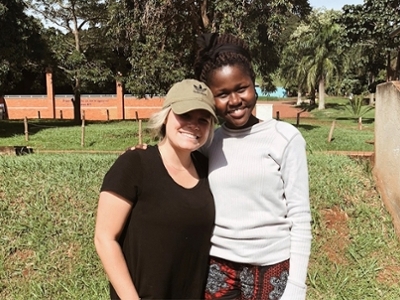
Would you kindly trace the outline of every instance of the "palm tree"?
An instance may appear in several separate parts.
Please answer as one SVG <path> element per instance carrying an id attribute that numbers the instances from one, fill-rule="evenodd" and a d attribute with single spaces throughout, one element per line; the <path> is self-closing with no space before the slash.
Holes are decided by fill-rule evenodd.
<path id="1" fill-rule="evenodd" d="M 282 62 L 280 68 L 280 76 L 282 81 L 286 84 L 292 83 L 297 85 L 299 92 L 306 90 L 311 93 L 312 102 L 315 98 L 315 91 L 318 85 L 319 96 L 318 109 L 325 109 L 325 88 L 331 79 L 338 78 L 343 69 L 345 56 L 341 42 L 341 38 L 342 30 L 341 26 L 334 21 L 337 16 L 338 12 L 334 11 L 314 11 L 308 21 L 301 24 L 291 36 L 289 41 L 282 53 Z M 298 94 L 298 102 L 300 97 Z"/>
<path id="2" fill-rule="evenodd" d="M 314 89 L 318 86 L 318 109 L 320 110 L 325 109 L 325 88 L 329 81 L 333 79 L 337 80 L 342 73 L 346 54 L 341 46 L 341 39 L 342 29 L 340 25 L 334 22 L 334 11 L 328 11 L 312 19 L 310 34 L 303 37 L 304 48 L 308 49 L 307 54 L 303 56 L 300 62 L 307 70 L 307 84 L 310 89 Z"/>
<path id="3" fill-rule="evenodd" d="M 313 98 L 314 93 L 311 91 L 315 88 L 308 86 L 307 81 L 308 68 L 302 63 L 300 63 L 302 57 L 306 56 L 310 53 L 309 44 L 302 42 L 304 41 L 304 37 L 312 34 L 311 27 L 303 21 L 291 35 L 289 40 L 282 52 L 279 74 L 280 78 L 286 89 L 291 87 L 297 90 L 297 105 L 301 105 L 301 97 L 303 92 L 307 92 L 311 93 L 311 97 L 314 104 L 316 98 Z"/>
<path id="4" fill-rule="evenodd" d="M 297 89 L 297 105 L 301 105 L 302 99 L 302 93 L 307 90 L 306 79 L 306 74 L 305 70 L 302 66 L 298 64 L 297 53 L 299 49 L 298 49 L 296 41 L 292 41 L 283 49 L 279 72 L 279 76 L 283 85 L 286 90 L 293 88 Z"/>

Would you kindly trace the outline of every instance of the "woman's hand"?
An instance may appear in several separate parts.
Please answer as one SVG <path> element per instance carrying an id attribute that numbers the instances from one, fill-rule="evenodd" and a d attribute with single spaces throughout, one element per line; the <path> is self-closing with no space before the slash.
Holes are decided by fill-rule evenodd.
<path id="1" fill-rule="evenodd" d="M 146 147 L 149 145 L 145 144 L 139 144 L 133 147 L 129 148 L 129 150 L 142 149 L 144 150 L 148 148 Z"/>

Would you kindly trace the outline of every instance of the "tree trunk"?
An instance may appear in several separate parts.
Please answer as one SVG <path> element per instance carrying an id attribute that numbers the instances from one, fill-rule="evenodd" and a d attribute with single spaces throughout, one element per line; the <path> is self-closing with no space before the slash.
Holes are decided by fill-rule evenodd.
<path id="1" fill-rule="evenodd" d="M 203 0 L 201 3 L 200 9 L 202 24 L 203 24 L 203 28 L 208 28 L 210 23 L 209 19 L 207 15 L 207 6 L 208 8 L 207 0 Z"/>
<path id="2" fill-rule="evenodd" d="M 369 98 L 369 105 L 371 105 L 371 106 L 375 104 L 375 93 L 370 93 Z"/>
<path id="3" fill-rule="evenodd" d="M 310 97 L 310 105 L 312 106 L 316 104 L 315 89 L 313 88 L 311 88 Z"/>
<path id="4" fill-rule="evenodd" d="M 80 83 L 80 79 L 76 79 L 74 89 L 74 99 L 73 103 L 74 109 L 74 120 L 78 125 L 81 121 L 81 98 Z"/>
<path id="5" fill-rule="evenodd" d="M 391 58 L 390 51 L 387 51 L 387 60 L 386 64 L 387 64 L 386 66 L 387 76 L 386 80 L 389 81 L 393 80 L 392 79 L 392 75 L 391 72 L 392 74 L 391 65 Z"/>
<path id="6" fill-rule="evenodd" d="M 325 109 L 325 88 L 324 81 L 325 83 L 324 77 L 321 77 L 320 81 L 319 82 L 319 97 L 318 110 L 322 110 Z"/>
<path id="7" fill-rule="evenodd" d="M 298 89 L 297 96 L 297 106 L 301 105 L 302 103 L 302 99 L 301 98 L 302 94 L 300 89 Z"/>
<path id="8" fill-rule="evenodd" d="M 393 80 L 400 80 L 400 47 L 397 51 L 396 69 L 395 72 L 395 79 Z"/>
<path id="9" fill-rule="evenodd" d="M 368 87 L 370 87 L 375 81 L 375 75 L 372 73 L 370 73 L 368 77 Z M 369 99 L 369 105 L 373 105 L 374 103 L 375 94 L 370 92 Z"/>

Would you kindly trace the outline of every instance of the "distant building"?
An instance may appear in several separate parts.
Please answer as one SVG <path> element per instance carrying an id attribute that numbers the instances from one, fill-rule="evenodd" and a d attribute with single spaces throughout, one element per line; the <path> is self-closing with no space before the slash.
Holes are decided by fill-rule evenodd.
<path id="1" fill-rule="evenodd" d="M 256 91 L 258 95 L 258 96 L 263 97 L 279 98 L 283 98 L 287 97 L 287 93 L 285 89 L 282 87 L 277 87 L 275 91 L 273 92 L 271 92 L 263 93 L 259 85 L 259 84 L 256 83 L 255 86 Z"/>

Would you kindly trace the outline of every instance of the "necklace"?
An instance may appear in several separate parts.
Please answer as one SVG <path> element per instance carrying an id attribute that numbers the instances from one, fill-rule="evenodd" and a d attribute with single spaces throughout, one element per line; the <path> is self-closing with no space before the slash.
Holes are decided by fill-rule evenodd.
<path id="1" fill-rule="evenodd" d="M 158 148 L 160 156 L 164 164 L 167 168 L 172 168 L 177 171 L 181 172 L 186 171 L 188 171 L 193 167 L 193 163 L 191 159 L 190 162 L 188 166 L 186 167 L 182 165 L 182 168 L 178 168 L 168 162 L 165 157 L 164 157 L 162 152 L 160 148 Z"/>

